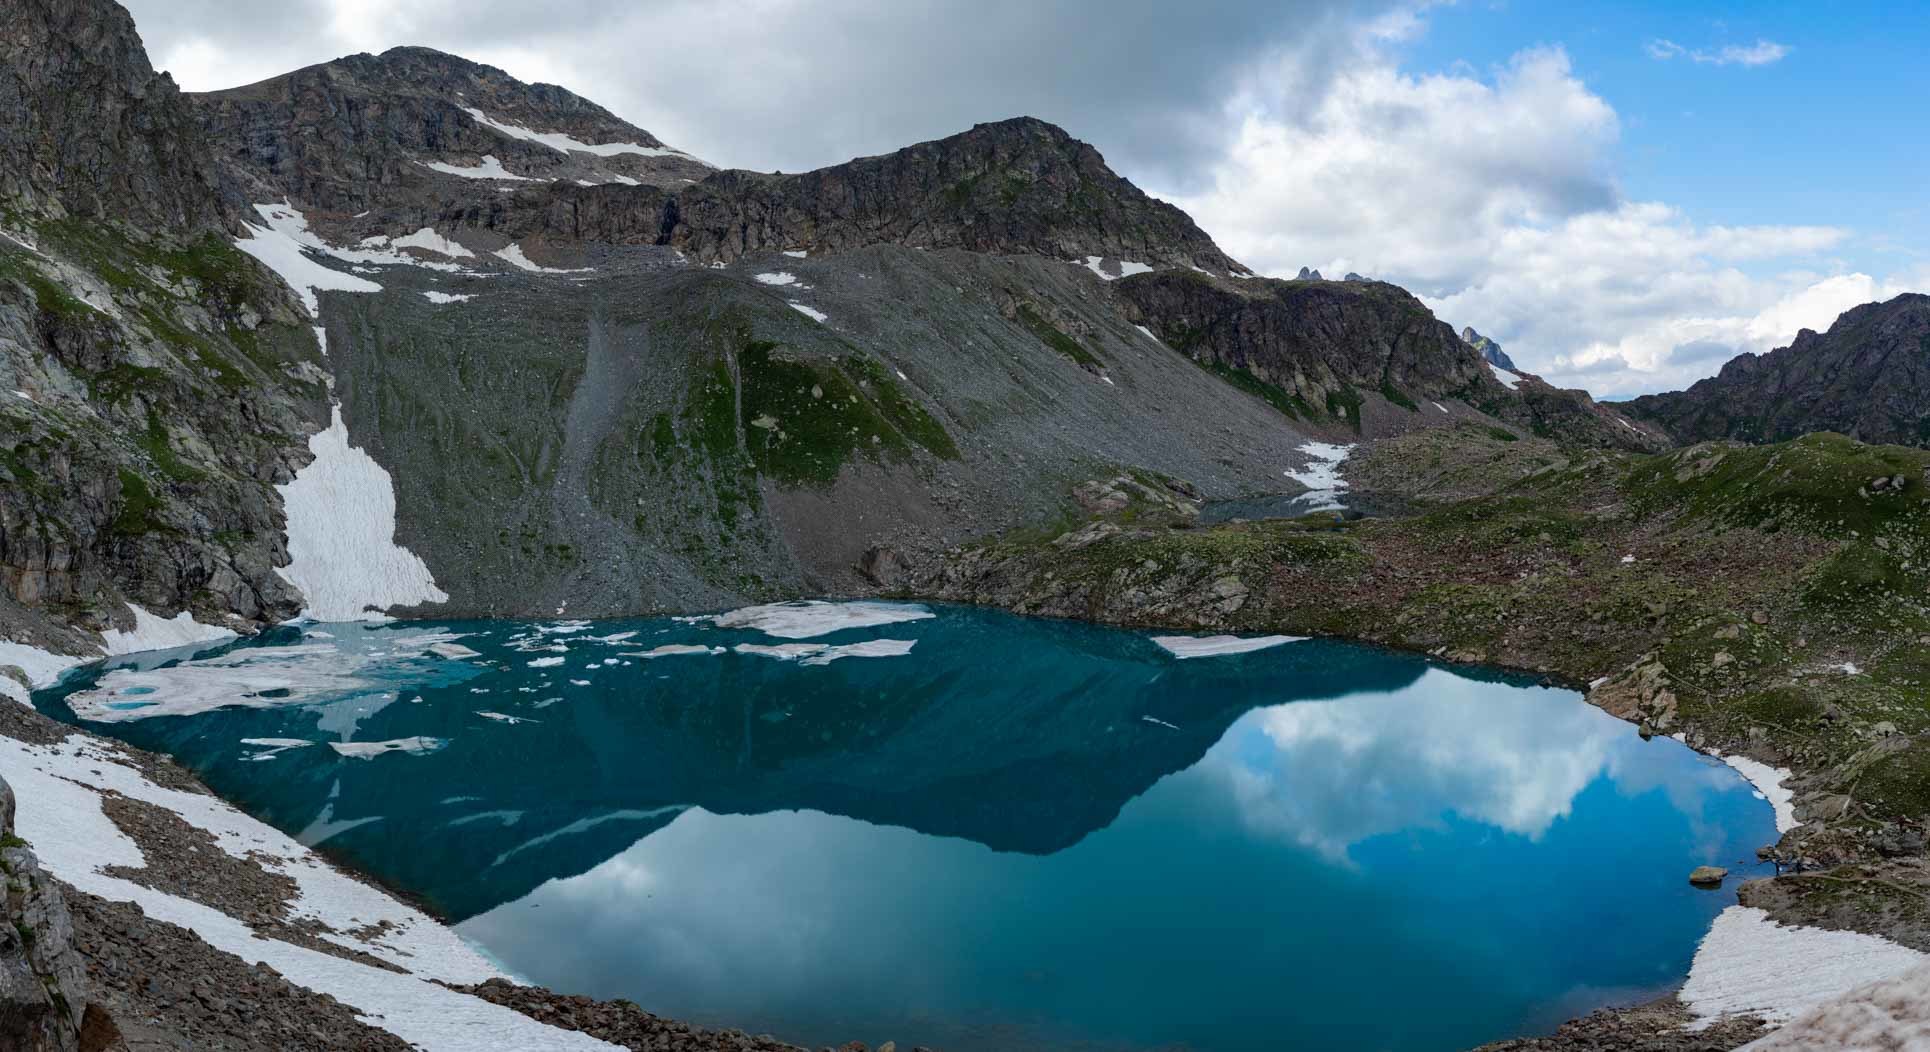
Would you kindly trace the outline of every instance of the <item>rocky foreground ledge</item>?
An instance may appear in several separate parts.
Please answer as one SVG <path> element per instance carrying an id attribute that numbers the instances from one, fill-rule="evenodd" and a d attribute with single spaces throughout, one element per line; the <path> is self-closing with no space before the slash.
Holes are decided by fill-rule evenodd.
<path id="1" fill-rule="evenodd" d="M 1659 456 L 1565 452 L 1550 443 L 1470 425 L 1381 441 L 1345 465 L 1358 490 L 1396 495 L 1419 510 L 1409 517 L 1353 520 L 1331 514 L 1199 527 L 1198 505 L 1183 483 L 1134 472 L 1075 489 L 1080 504 L 1062 524 L 954 549 L 909 568 L 900 594 L 1130 626 L 1334 636 L 1541 674 L 1579 689 L 1604 710 L 1736 765 L 1776 807 L 1780 842 L 1761 849 L 1784 873 L 1740 887 L 1741 904 L 1718 921 L 1682 994 L 1641 1009 L 1578 1020 L 1551 1037 L 1499 1048 L 1731 1048 L 1791 1019 L 1761 1047 L 1898 1047 L 1896 1033 L 1930 1033 L 1930 965 L 1882 997 L 1853 1004 L 1854 1026 L 1817 1029 L 1800 1016 L 1850 989 L 1930 960 L 1930 868 L 1925 836 L 1930 807 L 1930 453 L 1820 434 L 1769 447 L 1711 443 Z M 1851 1029 L 1878 1044 L 1844 1044 Z"/>

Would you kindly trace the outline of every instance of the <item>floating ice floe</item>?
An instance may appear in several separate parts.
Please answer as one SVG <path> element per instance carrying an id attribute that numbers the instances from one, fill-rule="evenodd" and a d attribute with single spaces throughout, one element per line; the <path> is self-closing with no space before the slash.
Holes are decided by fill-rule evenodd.
<path id="1" fill-rule="evenodd" d="M 654 157 L 682 157 L 701 164 L 705 163 L 681 151 L 666 147 L 650 147 L 632 143 L 586 143 L 565 134 L 556 132 L 538 132 L 521 126 L 491 118 L 479 109 L 466 107 L 463 110 L 478 122 L 510 138 L 537 143 L 563 153 L 578 152 L 607 157 L 629 154 Z"/>
<path id="2" fill-rule="evenodd" d="M 1520 376 L 1491 363 L 1486 363 L 1496 379 L 1506 387 L 1512 390 L 1517 388 L 1521 380 Z"/>
<path id="3" fill-rule="evenodd" d="M 1248 653 L 1302 640 L 1306 637 L 1271 635 L 1251 637 L 1240 637 L 1228 635 L 1216 635 L 1203 637 L 1175 636 L 1154 636 L 1151 640 L 1180 659 Z"/>
<path id="4" fill-rule="evenodd" d="M 748 607 L 722 614 L 691 618 L 692 621 L 708 621 L 720 629 L 748 628 L 782 639 L 806 639 L 846 629 L 868 627 L 928 619 L 937 616 L 922 605 L 867 601 L 833 602 L 818 600 L 806 600 Z"/>
<path id="5" fill-rule="evenodd" d="M 1118 274 L 1109 273 L 1103 268 L 1104 258 L 1099 256 L 1086 256 L 1083 265 L 1103 280 L 1110 281 L 1143 273 L 1150 273 L 1154 268 L 1150 265 L 1138 262 L 1122 260 L 1118 261 Z"/>
<path id="6" fill-rule="evenodd" d="M 780 660 L 794 660 L 805 666 L 822 666 L 847 657 L 882 657 L 903 656 L 909 654 L 915 645 L 915 640 L 879 639 L 843 645 L 816 643 L 799 643 L 772 645 L 740 644 L 733 649 L 740 654 L 768 657 Z"/>
<path id="7" fill-rule="evenodd" d="M 104 651 L 109 655 L 116 656 L 148 651 L 172 649 L 234 639 L 238 634 L 226 628 L 206 625 L 195 620 L 191 612 L 184 610 L 171 619 L 160 617 L 135 604 L 129 603 L 128 608 L 135 618 L 135 627 L 128 631 L 110 629 L 102 634 Z"/>
<path id="8" fill-rule="evenodd" d="M 363 695 L 389 695 L 399 685 L 394 661 L 427 655 L 431 647 L 457 638 L 451 633 L 433 630 L 383 632 L 380 648 L 349 647 L 332 640 L 315 639 L 288 646 L 238 647 L 217 655 L 144 667 L 139 665 L 111 668 L 93 685 L 66 698 L 77 717 L 98 722 L 122 722 L 160 716 L 194 715 L 226 707 L 279 708 Z M 440 674 L 425 666 L 418 673 L 425 678 Z M 365 673 L 379 666 L 381 675 Z"/>
<path id="9" fill-rule="evenodd" d="M 713 655 L 725 653 L 727 648 L 682 644 L 666 644 L 647 651 L 632 651 L 622 652 L 622 656 L 650 659 L 673 656 L 696 655 Z"/>
<path id="10" fill-rule="evenodd" d="M 1349 484 L 1340 474 L 1340 466 L 1354 450 L 1354 445 L 1340 445 L 1311 441 L 1300 445 L 1299 450 L 1310 457 L 1308 464 L 1297 470 L 1289 469 L 1282 474 L 1308 487 L 1309 492 L 1303 496 L 1314 504 L 1312 511 L 1339 510 L 1344 508 L 1339 495 L 1349 488 Z"/>
<path id="11" fill-rule="evenodd" d="M 1177 725 L 1150 715 L 1141 715 L 1141 721 L 1150 723 L 1167 728 L 1175 730 L 1181 729 Z"/>
<path id="12" fill-rule="evenodd" d="M 1731 905 L 1718 916 L 1697 951 L 1680 997 L 1698 1019 L 1695 1028 L 1705 1027 L 1726 1014 L 1755 1014 L 1773 1023 L 1781 1023 L 1871 982 L 1892 979 L 1926 962 L 1926 955 L 1879 937 L 1851 932 L 1779 925 L 1762 909 Z"/>
<path id="13" fill-rule="evenodd" d="M 541 181 L 518 175 L 507 170 L 495 155 L 483 155 L 478 166 L 461 166 L 443 162 L 423 162 L 426 167 L 442 173 L 469 179 L 504 181 Z"/>
<path id="14" fill-rule="evenodd" d="M 424 755 L 441 750 L 448 744 L 446 739 L 424 736 L 413 736 L 392 740 L 373 742 L 330 742 L 330 747 L 344 757 L 366 759 L 391 753 L 400 753 L 410 755 Z"/>
<path id="15" fill-rule="evenodd" d="M 476 715 L 494 721 L 513 726 L 525 723 L 532 723 L 541 722 L 529 718 L 489 711 L 477 710 Z"/>
<path id="16" fill-rule="evenodd" d="M 824 323 L 828 321 L 828 315 L 800 302 L 792 300 L 787 302 L 789 306 L 817 322 Z"/>
<path id="17" fill-rule="evenodd" d="M 248 738 L 239 740 L 241 745 L 254 747 L 256 751 L 243 758 L 250 761 L 269 761 L 289 750 L 307 747 L 315 743 L 304 739 L 266 738 Z"/>
<path id="18" fill-rule="evenodd" d="M 466 646 L 453 642 L 437 642 L 429 645 L 425 650 L 438 656 L 458 660 L 480 656 L 479 652 Z"/>

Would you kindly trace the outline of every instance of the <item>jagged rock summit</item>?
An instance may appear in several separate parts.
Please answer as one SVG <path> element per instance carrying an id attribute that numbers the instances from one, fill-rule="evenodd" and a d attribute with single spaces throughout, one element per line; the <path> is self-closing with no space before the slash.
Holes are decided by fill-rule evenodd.
<path id="1" fill-rule="evenodd" d="M 1497 342 L 1479 333 L 1471 327 L 1464 327 L 1460 334 L 1461 340 L 1477 349 L 1485 360 L 1494 365 L 1512 372 L 1520 371 Z"/>
<path id="2" fill-rule="evenodd" d="M 518 185 L 561 180 L 574 184 L 680 184 L 709 175 L 713 168 L 559 86 L 521 83 L 501 70 L 427 48 L 398 46 L 379 55 L 357 54 L 291 72 L 250 85 L 190 96 L 210 139 L 220 144 L 222 164 L 243 204 L 288 198 L 314 210 L 355 213 L 373 209 L 443 210 L 453 200 L 486 198 Z"/>
<path id="3" fill-rule="evenodd" d="M 1153 198 L 1111 170 L 1097 150 L 1045 121 L 1024 117 L 977 125 L 956 135 L 795 175 L 730 170 L 677 188 L 558 184 L 532 188 L 450 218 L 518 240 L 535 235 L 551 240 L 671 246 L 698 262 L 727 262 L 758 251 L 844 251 L 877 244 L 1084 260 L 1110 277 L 1160 267 L 1194 267 L 1218 274 L 1248 274 L 1176 207 Z"/>
<path id="4" fill-rule="evenodd" d="M 1682 444 L 1726 437 L 1751 442 L 1776 442 L 1817 431 L 1835 431 L 1866 442 L 1930 447 L 1930 295 L 1905 293 L 1887 301 L 1861 305 L 1841 314 L 1824 334 L 1802 329 L 1791 344 L 1762 355 L 1744 354 L 1727 361 L 1717 376 L 1698 382 L 1685 391 L 1639 397 L 1625 404 L 1628 413 L 1657 422 Z"/>

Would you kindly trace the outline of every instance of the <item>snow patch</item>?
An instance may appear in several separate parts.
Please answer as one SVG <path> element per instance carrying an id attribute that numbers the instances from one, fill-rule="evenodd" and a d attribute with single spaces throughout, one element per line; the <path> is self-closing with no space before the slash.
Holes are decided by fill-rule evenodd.
<path id="1" fill-rule="evenodd" d="M 1151 640 L 1179 659 L 1185 659 L 1246 653 L 1294 642 L 1302 641 L 1305 637 L 1270 635 L 1254 637 L 1238 637 L 1227 634 L 1202 637 L 1172 636 L 1154 636 Z"/>
<path id="2" fill-rule="evenodd" d="M 837 602 L 806 600 L 748 607 L 722 614 L 691 619 L 695 621 L 706 621 L 725 629 L 748 628 L 782 639 L 807 639 L 843 630 L 929 619 L 937 616 L 922 605 L 865 601 Z"/>
<path id="3" fill-rule="evenodd" d="M 171 619 L 160 617 L 131 602 L 128 607 L 135 619 L 135 627 L 130 631 L 110 630 L 102 634 L 104 648 L 107 655 L 124 655 L 145 651 L 164 650 L 238 638 L 237 634 L 229 629 L 201 624 L 195 620 L 191 612 L 184 610 Z"/>
<path id="4" fill-rule="evenodd" d="M 1516 374 L 1503 369 L 1489 361 L 1488 367 L 1500 383 L 1511 390 L 1517 389 L 1521 378 Z"/>
<path id="5" fill-rule="evenodd" d="M 797 301 L 787 301 L 788 305 L 819 323 L 824 323 L 828 321 L 828 316 L 822 312 Z"/>
<path id="6" fill-rule="evenodd" d="M 1147 338 L 1156 344 L 1160 344 L 1159 340 L 1145 325 L 1135 325 L 1134 328 Z"/>
<path id="7" fill-rule="evenodd" d="M 777 286 L 785 286 L 796 285 L 798 281 L 797 277 L 789 272 L 766 272 L 754 275 L 755 280 L 766 285 Z"/>
<path id="8" fill-rule="evenodd" d="M 1808 1052 L 1819 1049 L 1894 1049 L 1900 1052 L 1923 1052 L 1930 1047 L 1930 965 L 1924 965 L 1890 978 L 1862 986 L 1801 1016 L 1789 1025 L 1745 1047 L 1756 1052 Z"/>
<path id="9" fill-rule="evenodd" d="M 478 166 L 460 166 L 443 162 L 423 162 L 426 167 L 442 173 L 470 179 L 509 181 L 542 181 L 509 172 L 495 155 L 483 155 Z"/>
<path id="10" fill-rule="evenodd" d="M 1778 925 L 1763 909 L 1731 905 L 1718 916 L 1699 947 L 1680 997 L 1698 1019 L 1699 1028 L 1705 1027 L 1723 1015 L 1752 1013 L 1772 1022 L 1783 1022 L 1872 981 L 1891 979 L 1925 962 L 1925 955 L 1878 937 L 1850 932 Z"/>
<path id="11" fill-rule="evenodd" d="M 1775 817 L 1775 825 L 1779 835 L 1795 828 L 1800 824 L 1795 817 L 1793 806 L 1793 792 L 1783 784 L 1791 773 L 1788 769 L 1772 767 L 1743 755 L 1722 756 L 1718 753 L 1717 758 L 1737 771 L 1756 789 L 1758 796 L 1771 804 Z"/>
<path id="12" fill-rule="evenodd" d="M 440 305 L 465 302 L 474 298 L 473 294 L 452 294 L 428 289 L 421 294 L 432 303 Z"/>
<path id="13" fill-rule="evenodd" d="M 389 246 L 395 248 L 415 248 L 454 258 L 475 258 L 475 254 L 467 248 L 445 237 L 432 228 L 425 226 L 410 234 L 387 240 Z M 364 245 L 384 240 L 379 234 L 376 238 L 364 239 Z"/>
<path id="14" fill-rule="evenodd" d="M 1308 487 L 1309 491 L 1305 496 L 1318 501 L 1313 511 L 1338 510 L 1344 508 L 1339 495 L 1350 487 L 1339 473 L 1340 466 L 1354 450 L 1354 445 L 1340 445 L 1311 441 L 1300 445 L 1299 450 L 1310 457 L 1309 463 L 1298 470 L 1288 469 L 1282 474 Z"/>
<path id="15" fill-rule="evenodd" d="M 539 265 L 528 259 L 519 244 L 512 244 L 493 253 L 496 256 L 525 271 L 533 273 L 556 274 L 587 273 L 593 268 L 552 268 Z"/>
<path id="16" fill-rule="evenodd" d="M 1108 273 L 1103 267 L 1104 259 L 1099 256 L 1086 256 L 1083 265 L 1103 280 L 1109 281 L 1153 271 L 1155 267 L 1142 263 L 1123 260 L 1117 261 L 1118 273 Z"/>
<path id="17" fill-rule="evenodd" d="M 464 111 L 478 122 L 510 138 L 537 143 L 563 153 L 580 152 L 605 157 L 630 154 L 653 157 L 683 157 L 701 164 L 705 163 L 681 151 L 665 147 L 649 147 L 632 143 L 612 143 L 592 144 L 582 142 L 562 133 L 552 132 L 537 132 L 521 126 L 493 119 L 478 109 L 465 107 Z"/>
<path id="18" fill-rule="evenodd" d="M 801 259 L 808 257 L 808 250 L 785 250 L 782 254 L 789 257 Z"/>
<path id="19" fill-rule="evenodd" d="M 331 409 L 331 426 L 308 439 L 314 460 L 290 482 L 277 487 L 284 500 L 290 564 L 276 571 L 303 593 L 307 604 L 302 616 L 318 621 L 349 621 L 380 618 L 389 607 L 445 602 L 449 597 L 437 587 L 427 566 L 419 557 L 395 543 L 396 505 L 391 475 L 362 449 L 351 446 L 338 404 Z"/>
<path id="20" fill-rule="evenodd" d="M 256 204 L 255 209 L 266 225 L 243 224 L 251 236 L 236 241 L 237 247 L 270 268 L 296 292 L 311 316 L 317 316 L 319 311 L 317 292 L 323 290 L 369 293 L 382 291 L 381 285 L 363 278 L 326 267 L 309 256 L 309 251 L 333 255 L 331 248 L 308 230 L 305 216 L 288 205 Z"/>

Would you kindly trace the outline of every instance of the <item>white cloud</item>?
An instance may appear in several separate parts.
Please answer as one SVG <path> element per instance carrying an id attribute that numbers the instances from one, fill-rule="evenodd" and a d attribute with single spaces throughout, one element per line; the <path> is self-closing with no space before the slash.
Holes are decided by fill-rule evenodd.
<path id="1" fill-rule="evenodd" d="M 1761 39 L 1751 45 L 1727 45 L 1713 50 L 1703 49 L 1691 49 L 1667 39 L 1655 39 L 1645 45 L 1645 51 L 1653 58 L 1664 61 L 1680 57 L 1685 57 L 1698 64 L 1757 66 L 1772 64 L 1787 56 L 1793 49 L 1786 45 Z"/>
<path id="2" fill-rule="evenodd" d="M 1403 284 L 1454 326 L 1472 325 L 1503 343 L 1516 361 L 1556 383 L 1614 396 L 1677 387 L 1712 373 L 1734 353 L 1786 344 L 1799 327 L 1826 328 L 1839 311 L 1879 295 L 1928 286 L 1922 274 L 1872 279 L 1826 257 L 1849 240 L 1849 231 L 1817 225 L 1704 226 L 1668 203 L 1628 200 L 1613 176 L 1621 122 L 1614 108 L 1579 79 L 1559 47 L 1525 50 L 1485 77 L 1472 73 L 1418 76 L 1400 71 L 1391 52 L 1369 44 L 1364 61 L 1342 72 L 1311 110 L 1271 104 L 1262 89 L 1242 97 L 1241 132 L 1202 192 L 1171 195 L 1234 255 L 1264 273 L 1292 274 L 1305 264 L 1330 275 L 1354 271 Z"/>

